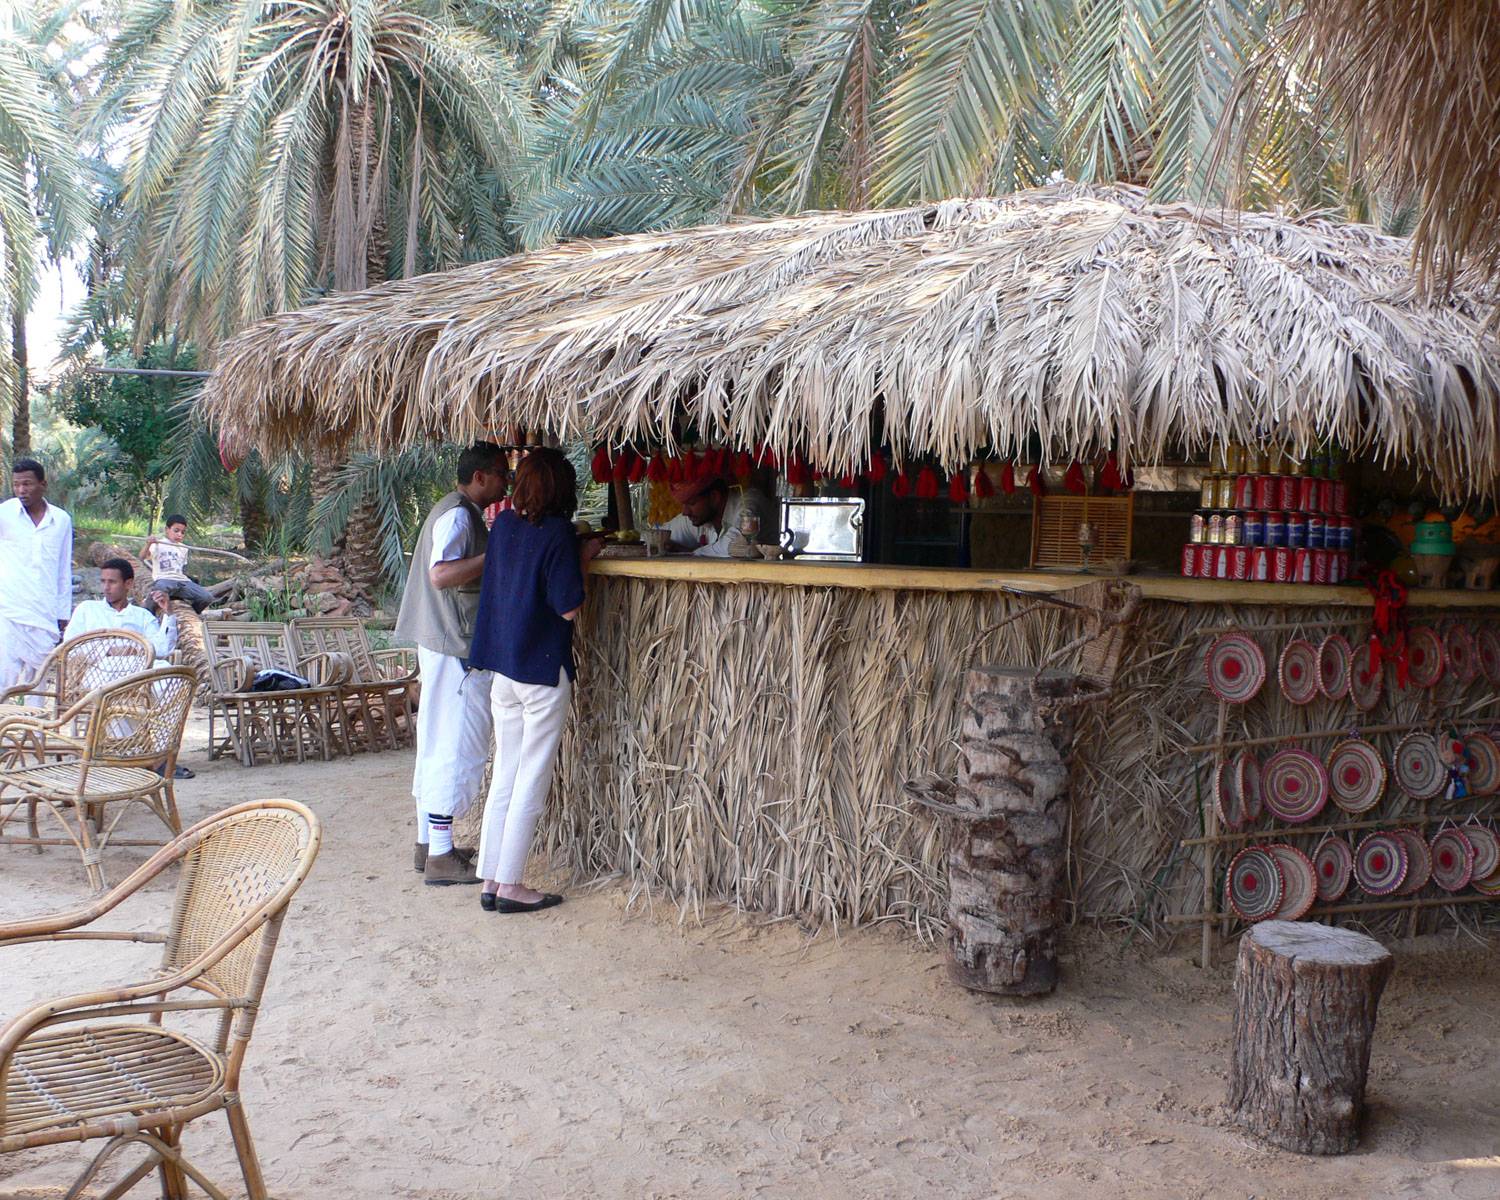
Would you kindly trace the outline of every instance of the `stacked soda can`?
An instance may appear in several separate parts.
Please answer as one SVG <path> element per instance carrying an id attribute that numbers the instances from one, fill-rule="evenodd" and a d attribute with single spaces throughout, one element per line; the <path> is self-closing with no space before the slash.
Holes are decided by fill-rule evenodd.
<path id="1" fill-rule="evenodd" d="M 1182 576 L 1199 578 L 1290 583 L 1340 584 L 1350 576 L 1355 533 L 1347 484 L 1338 476 L 1342 468 L 1342 457 L 1319 453 L 1301 465 L 1289 462 L 1281 451 L 1231 447 L 1216 458 L 1215 468 L 1206 474 L 1201 487 L 1201 510 L 1193 515 L 1189 542 L 1183 549 Z"/>

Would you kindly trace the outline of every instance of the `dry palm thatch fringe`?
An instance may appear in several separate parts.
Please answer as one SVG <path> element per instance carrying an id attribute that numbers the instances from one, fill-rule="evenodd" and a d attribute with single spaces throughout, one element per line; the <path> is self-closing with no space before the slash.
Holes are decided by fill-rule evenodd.
<path id="1" fill-rule="evenodd" d="M 1466 261 L 1491 279 L 1500 267 L 1500 4 L 1493 0 L 1304 0 L 1302 15 L 1288 26 L 1291 43 L 1309 57 L 1332 102 L 1334 115 L 1346 124 L 1378 176 L 1398 193 L 1421 197 L 1421 216 L 1412 240 L 1424 282 L 1452 285 Z"/>
<path id="2" fill-rule="evenodd" d="M 799 453 L 836 474 L 865 464 L 877 421 L 898 455 L 932 455 L 951 470 L 981 453 L 1011 458 L 1039 435 L 1046 455 L 1070 458 L 1111 447 L 1138 464 L 1226 440 L 1281 440 L 1299 454 L 1320 438 L 1426 468 L 1444 494 L 1489 490 L 1500 473 L 1500 344 L 1483 326 L 1497 299 L 1491 292 L 1432 298 L 1417 292 L 1406 242 L 1362 226 L 1148 203 L 1140 190 L 1061 185 L 997 200 L 956 200 L 896 211 L 829 213 L 584 242 L 335 296 L 315 307 L 270 318 L 226 343 L 202 401 L 218 426 L 268 451 L 311 444 L 381 451 L 424 439 L 459 441 L 511 426 L 622 443 L 637 439 L 668 444 L 683 417 L 710 442 Z"/>

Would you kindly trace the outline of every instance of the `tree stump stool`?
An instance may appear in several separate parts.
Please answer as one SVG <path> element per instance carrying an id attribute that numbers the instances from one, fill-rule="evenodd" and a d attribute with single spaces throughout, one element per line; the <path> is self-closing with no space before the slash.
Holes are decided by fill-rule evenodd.
<path id="1" fill-rule="evenodd" d="M 1242 938 L 1236 968 L 1231 1077 L 1227 1105 L 1235 1121 L 1276 1146 L 1306 1154 L 1339 1154 L 1355 1148 L 1379 999 L 1394 967 L 1390 954 L 1374 939 L 1355 931 L 1316 924 L 1269 920 L 1257 925 Z"/>

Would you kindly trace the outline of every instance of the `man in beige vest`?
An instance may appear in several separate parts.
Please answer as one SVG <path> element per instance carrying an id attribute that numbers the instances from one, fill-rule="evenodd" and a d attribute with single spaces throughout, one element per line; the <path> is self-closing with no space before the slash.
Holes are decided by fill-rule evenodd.
<path id="1" fill-rule="evenodd" d="M 458 487 L 433 506 L 419 534 L 395 630 L 415 640 L 422 685 L 417 720 L 416 759 L 412 788 L 417 810 L 417 836 L 414 864 L 431 886 L 478 882 L 468 855 L 453 848 L 451 823 L 467 811 L 478 792 L 488 758 L 492 727 L 488 672 L 468 670 L 467 662 L 484 566 L 488 532 L 483 519 L 483 509 L 505 496 L 508 461 L 501 447 L 483 441 L 467 449 L 458 461 Z"/>

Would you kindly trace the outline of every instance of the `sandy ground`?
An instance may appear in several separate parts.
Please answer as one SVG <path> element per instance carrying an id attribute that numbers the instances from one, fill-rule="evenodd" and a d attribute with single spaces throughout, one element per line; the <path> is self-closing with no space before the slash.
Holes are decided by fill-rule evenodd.
<path id="1" fill-rule="evenodd" d="M 1491 947 L 1434 942 L 1404 947 L 1381 1010 L 1371 1072 L 1369 1125 L 1360 1151 L 1338 1159 L 1306 1159 L 1267 1148 L 1226 1124 L 1222 1113 L 1232 995 L 1230 967 L 1204 973 L 1188 960 L 1075 936 L 1059 995 L 1017 1003 L 968 994 L 945 981 L 939 950 L 881 928 L 835 936 L 722 911 L 680 923 L 675 907 L 610 882 L 572 891 L 562 908 L 528 917 L 482 914 L 474 888 L 426 889 L 410 868 L 409 753 L 255 770 L 206 761 L 204 729 L 195 719 L 186 760 L 200 775 L 178 791 L 185 822 L 241 799 L 292 795 L 313 805 L 326 824 L 323 856 L 292 909 L 247 1067 L 246 1102 L 273 1194 L 281 1200 L 401 1197 L 914 1197 L 1494 1197 L 1500 1190 L 1500 966 Z M 98 974 L 131 978 L 140 949 L 53 946 L 7 949 L 0 973 L 0 1015 Z M 0 849 L 0 919 L 63 907 L 87 890 L 71 851 Z M 81 1150 L 67 1146 L 0 1159 L 0 1195 L 55 1196 Z M 188 1149 L 217 1172 L 234 1170 L 222 1117 L 208 1117 L 189 1130 Z M 129 915 L 144 924 L 166 914 L 165 888 L 135 902 Z M 119 847 L 107 858 L 118 880 L 140 854 Z"/>

